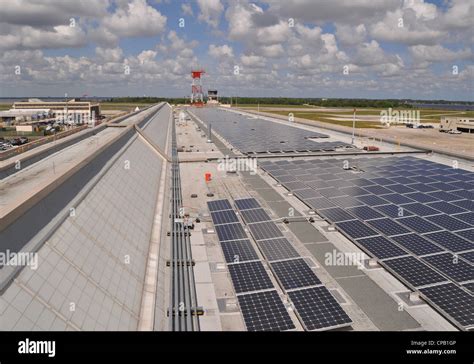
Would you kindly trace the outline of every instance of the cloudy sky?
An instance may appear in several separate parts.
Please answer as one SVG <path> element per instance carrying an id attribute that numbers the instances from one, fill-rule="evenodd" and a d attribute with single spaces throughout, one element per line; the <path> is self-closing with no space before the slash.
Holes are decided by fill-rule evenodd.
<path id="1" fill-rule="evenodd" d="M 474 2 L 470 0 L 270 0 L 263 1 L 233 0 L 197 0 L 191 1 L 149 0 L 0 0 L 0 97 L 84 95 L 95 96 L 184 96 L 190 93 L 190 69 L 201 66 L 207 72 L 204 82 L 205 88 L 217 88 L 220 94 L 246 96 L 410 98 L 425 99 L 474 100 L 473 76 Z"/>

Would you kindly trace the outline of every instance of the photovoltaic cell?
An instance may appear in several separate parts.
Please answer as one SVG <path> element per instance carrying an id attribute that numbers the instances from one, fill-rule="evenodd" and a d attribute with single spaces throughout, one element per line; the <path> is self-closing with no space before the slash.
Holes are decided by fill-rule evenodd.
<path id="1" fill-rule="evenodd" d="M 319 209 L 318 214 L 322 216 L 328 220 L 332 222 L 338 222 L 350 220 L 354 220 L 355 218 L 344 210 L 344 209 L 337 207 L 335 208 L 326 209 L 320 210 Z"/>
<path id="2" fill-rule="evenodd" d="M 380 219 L 366 221 L 368 224 L 375 228 L 379 231 L 387 236 L 391 236 L 405 234 L 409 233 L 410 231 L 390 218 L 384 218 Z"/>
<path id="3" fill-rule="evenodd" d="M 235 224 L 231 224 L 219 225 L 215 226 L 215 229 L 218 236 L 219 241 L 235 240 L 248 238 L 241 224 L 239 223 L 233 223 Z"/>
<path id="4" fill-rule="evenodd" d="M 285 290 L 289 290 L 299 288 L 317 285 L 321 284 L 321 282 L 312 270 L 304 260 L 302 257 L 298 259 L 295 259 L 282 261 L 271 263 L 271 266 L 277 278 Z"/>
<path id="5" fill-rule="evenodd" d="M 307 289 L 292 291 L 288 293 L 289 297 L 295 308 L 298 315 L 301 319 L 306 330 L 310 331 L 317 330 L 322 330 L 334 327 L 348 326 L 352 321 L 324 285 Z"/>
<path id="6" fill-rule="evenodd" d="M 259 208 L 257 209 L 242 210 L 241 213 L 242 217 L 247 224 L 256 222 L 269 221 L 271 220 L 270 216 L 266 213 L 264 209 Z"/>
<path id="7" fill-rule="evenodd" d="M 401 256 L 409 254 L 408 253 L 391 242 L 386 238 L 382 236 L 377 236 L 363 239 L 358 239 L 357 243 L 364 247 L 372 256 L 381 259 L 391 258 Z"/>
<path id="8" fill-rule="evenodd" d="M 468 229 L 470 230 L 457 231 L 456 234 L 462 237 L 472 243 L 474 243 L 474 229 Z"/>
<path id="9" fill-rule="evenodd" d="M 235 200 L 235 203 L 238 209 L 241 210 L 251 209 L 255 208 L 259 208 L 261 207 L 259 203 L 253 198 L 246 198 L 242 199 L 239 199 Z"/>
<path id="10" fill-rule="evenodd" d="M 458 214 L 452 216 L 457 219 L 465 222 L 469 224 L 474 226 L 474 212 L 464 212 L 466 213 L 462 213 Z"/>
<path id="11" fill-rule="evenodd" d="M 420 292 L 441 309 L 447 313 L 462 326 L 470 326 L 474 324 L 474 296 L 468 293 L 451 282 L 446 284 L 420 289 Z"/>
<path id="12" fill-rule="evenodd" d="M 466 210 L 462 208 L 444 201 L 437 201 L 439 202 L 434 202 L 427 205 L 428 206 L 442 212 L 450 215 L 459 213 L 466 212 Z"/>
<path id="13" fill-rule="evenodd" d="M 402 224 L 414 231 L 418 233 L 427 233 L 442 230 L 440 227 L 429 222 L 418 216 L 412 216 L 410 217 L 401 218 L 397 219 L 397 221 Z"/>
<path id="14" fill-rule="evenodd" d="M 284 305 L 277 292 L 273 290 L 264 292 L 241 295 L 238 296 L 239 305 L 248 331 L 283 331 L 295 329 L 295 327 Z"/>
<path id="15" fill-rule="evenodd" d="M 294 258 L 299 257 L 299 255 L 290 242 L 285 238 L 279 238 L 277 239 L 273 239 L 258 241 L 257 244 L 269 262 L 278 260 Z"/>
<path id="16" fill-rule="evenodd" d="M 384 217 L 383 215 L 372 208 L 368 206 L 360 206 L 356 207 L 348 208 L 347 211 L 351 214 L 357 217 L 362 220 L 367 220 L 380 218 Z"/>
<path id="17" fill-rule="evenodd" d="M 356 198 L 367 205 L 372 206 L 384 205 L 389 203 L 388 201 L 378 196 L 372 195 L 367 195 L 363 196 L 357 196 Z"/>
<path id="18" fill-rule="evenodd" d="M 227 199 L 222 199 L 220 200 L 208 201 L 207 203 L 209 211 L 214 212 L 212 211 L 228 210 L 232 210 L 232 207 L 230 203 Z"/>
<path id="19" fill-rule="evenodd" d="M 234 211 L 232 210 L 222 210 L 224 211 L 211 212 L 211 216 L 214 225 L 233 223 L 239 222 L 238 218 Z"/>
<path id="20" fill-rule="evenodd" d="M 467 263 L 450 253 L 443 253 L 441 254 L 433 255 L 422 258 L 424 260 L 443 273 L 452 279 L 457 282 L 465 282 L 469 281 L 474 280 L 474 267 L 468 263 Z"/>
<path id="21" fill-rule="evenodd" d="M 412 233 L 410 234 L 402 235 L 393 237 L 392 239 L 409 251 L 416 255 L 422 255 L 431 254 L 439 252 L 444 251 L 442 248 L 434 244 L 422 236 L 417 234 Z"/>
<path id="22" fill-rule="evenodd" d="M 399 205 L 415 202 L 413 200 L 409 198 L 404 195 L 399 194 L 395 193 L 390 193 L 392 194 L 383 195 L 382 197 L 386 200 L 392 203 Z"/>
<path id="23" fill-rule="evenodd" d="M 448 280 L 424 263 L 412 256 L 408 256 L 406 257 L 396 258 L 384 261 L 385 264 L 402 278 L 414 287 L 418 287 L 447 281 Z"/>
<path id="24" fill-rule="evenodd" d="M 235 263 L 252 260 L 258 260 L 259 258 L 250 241 L 251 240 L 238 240 L 236 241 L 225 241 L 221 242 L 221 247 L 223 251 L 225 259 L 227 263 Z"/>
<path id="25" fill-rule="evenodd" d="M 448 231 L 442 231 L 424 235 L 427 238 L 449 250 L 456 253 L 457 252 L 470 250 L 474 248 L 473 244 L 467 240 L 463 238 Z"/>
<path id="26" fill-rule="evenodd" d="M 461 257 L 472 264 L 474 264 L 474 251 L 472 251 L 468 252 L 459 254 L 460 258 Z"/>
<path id="27" fill-rule="evenodd" d="M 236 264 L 230 264 L 228 267 L 235 290 L 237 294 L 245 292 L 257 291 L 272 288 L 274 287 L 261 261 L 256 261 L 254 262 L 247 262 Z"/>
<path id="28" fill-rule="evenodd" d="M 354 221 L 349 221 L 337 223 L 336 224 L 337 227 L 350 237 L 355 239 L 373 236 L 379 235 L 376 231 L 372 229 L 358 220 L 352 220 Z"/>
<path id="29" fill-rule="evenodd" d="M 440 214 L 440 211 L 437 210 L 426 205 L 421 203 L 415 202 L 416 203 L 412 203 L 403 205 L 403 208 L 421 217 L 433 215 Z"/>
<path id="30" fill-rule="evenodd" d="M 393 204 L 388 204 L 386 205 L 380 205 L 373 208 L 379 211 L 380 211 L 387 216 L 393 218 L 412 216 L 414 214 L 404 208 L 404 205 L 402 206 L 397 205 Z"/>
<path id="31" fill-rule="evenodd" d="M 472 226 L 446 214 L 440 214 L 442 215 L 438 215 L 426 217 L 426 219 L 450 231 L 454 231 L 468 229 L 472 227 Z"/>
<path id="32" fill-rule="evenodd" d="M 283 237 L 283 233 L 281 231 L 276 225 L 275 223 L 271 222 L 263 222 L 261 223 L 257 223 L 249 224 L 248 226 L 255 240 L 261 240 L 273 238 Z"/>

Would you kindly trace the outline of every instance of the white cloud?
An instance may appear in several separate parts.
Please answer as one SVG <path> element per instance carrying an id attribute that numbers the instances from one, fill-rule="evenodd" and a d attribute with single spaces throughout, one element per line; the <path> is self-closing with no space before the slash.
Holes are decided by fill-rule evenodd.
<path id="1" fill-rule="evenodd" d="M 447 62 L 460 61 L 468 59 L 472 59 L 473 56 L 472 51 L 466 48 L 462 50 L 457 51 L 453 51 L 444 47 L 440 45 L 428 46 L 422 45 L 419 45 L 408 48 L 416 61 L 419 62 L 427 61 L 425 62 Z"/>
<path id="2" fill-rule="evenodd" d="M 184 16 L 185 15 L 193 17 L 192 16 L 194 15 L 193 12 L 191 4 L 185 3 L 184 2 L 181 6 L 181 10 Z"/>
<path id="3" fill-rule="evenodd" d="M 145 0 L 135 0 L 129 2 L 126 8 L 118 8 L 115 13 L 103 19 L 102 26 L 113 34 L 119 37 L 128 37 L 151 36 L 162 33 L 165 29 L 167 18 L 154 8 L 148 5 Z"/>
<path id="4" fill-rule="evenodd" d="M 217 58 L 221 58 L 228 57 L 232 58 L 234 57 L 233 48 L 225 44 L 221 46 L 217 46 L 213 44 L 210 44 L 208 52 L 211 57 Z"/>
<path id="5" fill-rule="evenodd" d="M 214 28 L 218 28 L 220 18 L 224 8 L 220 1 L 221 0 L 197 0 L 197 3 L 200 9 L 200 12 L 198 16 L 198 19 L 205 22 Z"/>

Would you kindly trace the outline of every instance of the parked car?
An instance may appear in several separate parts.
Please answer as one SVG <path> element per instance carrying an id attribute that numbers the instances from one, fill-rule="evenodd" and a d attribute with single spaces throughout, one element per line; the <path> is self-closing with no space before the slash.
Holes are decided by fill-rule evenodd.
<path id="1" fill-rule="evenodd" d="M 370 151 L 379 151 L 379 147 L 375 146 L 364 146 L 363 150 Z"/>
<path id="2" fill-rule="evenodd" d="M 463 133 L 457 130 L 451 129 L 453 130 L 449 130 L 448 133 L 449 134 L 461 134 Z"/>

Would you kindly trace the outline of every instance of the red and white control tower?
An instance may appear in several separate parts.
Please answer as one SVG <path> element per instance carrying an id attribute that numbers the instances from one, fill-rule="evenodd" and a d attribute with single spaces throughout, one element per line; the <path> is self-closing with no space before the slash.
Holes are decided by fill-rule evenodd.
<path id="1" fill-rule="evenodd" d="M 204 104 L 203 99 L 202 82 L 201 77 L 205 72 L 205 71 L 201 69 L 199 70 L 193 70 L 191 71 L 192 79 L 192 87 L 191 100 L 191 105 L 199 107 L 202 107 Z"/>

